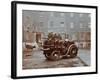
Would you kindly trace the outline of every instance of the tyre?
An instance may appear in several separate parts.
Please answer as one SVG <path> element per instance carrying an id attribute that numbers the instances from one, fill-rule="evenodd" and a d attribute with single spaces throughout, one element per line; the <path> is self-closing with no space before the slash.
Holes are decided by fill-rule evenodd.
<path id="1" fill-rule="evenodd" d="M 61 58 L 60 55 L 60 51 L 55 50 L 53 51 L 52 52 L 50 56 L 50 59 L 54 61 L 57 60 L 59 60 Z"/>
<path id="2" fill-rule="evenodd" d="M 52 54 L 48 53 L 43 54 L 45 55 L 46 59 L 51 60 L 51 55 Z"/>
<path id="3" fill-rule="evenodd" d="M 69 50 L 68 56 L 71 58 L 72 58 L 76 57 L 78 52 L 78 48 L 74 45 L 72 45 Z"/>

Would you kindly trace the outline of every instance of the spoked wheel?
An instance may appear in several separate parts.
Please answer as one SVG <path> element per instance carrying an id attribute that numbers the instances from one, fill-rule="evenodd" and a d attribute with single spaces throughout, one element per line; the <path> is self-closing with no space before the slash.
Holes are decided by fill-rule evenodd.
<path id="1" fill-rule="evenodd" d="M 60 55 L 60 51 L 55 50 L 55 52 L 54 50 L 51 54 L 51 58 L 50 56 L 51 60 L 59 60 L 61 58 Z"/>
<path id="2" fill-rule="evenodd" d="M 51 54 L 50 53 L 46 53 L 44 54 L 47 59 L 50 60 L 51 58 Z"/>
<path id="3" fill-rule="evenodd" d="M 72 58 L 76 57 L 78 52 L 78 48 L 74 45 L 72 46 L 70 47 L 72 48 L 70 48 L 68 56 L 71 58 Z"/>

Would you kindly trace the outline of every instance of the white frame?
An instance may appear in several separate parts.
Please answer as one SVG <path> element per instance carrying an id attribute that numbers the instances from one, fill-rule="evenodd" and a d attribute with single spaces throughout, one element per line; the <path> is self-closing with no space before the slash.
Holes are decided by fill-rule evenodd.
<path id="1" fill-rule="evenodd" d="M 15 66 L 17 66 L 13 69 L 12 73 L 13 71 L 12 75 L 15 72 L 16 73 L 14 77 L 13 75 L 13 79 L 15 76 L 15 78 L 20 77 L 18 78 L 25 77 L 45 76 L 44 77 L 47 75 L 62 75 L 67 74 L 65 75 L 74 74 L 93 73 L 97 73 L 97 56 L 96 45 L 97 47 L 96 41 L 97 31 L 96 33 L 97 27 L 97 19 L 96 15 L 97 17 L 96 11 L 97 13 L 97 7 L 95 6 L 89 6 L 73 5 L 57 4 L 41 3 L 24 2 L 13 1 L 12 3 L 14 8 L 15 5 L 15 11 L 13 11 L 13 14 L 15 14 L 16 18 L 15 24 L 12 25 L 12 27 L 16 26 L 17 34 L 17 38 L 16 40 L 17 44 L 15 45 L 17 45 L 16 49 L 17 47 L 17 52 L 15 58 L 16 56 L 16 65 L 14 62 L 13 68 L 15 64 Z M 22 10 L 33 10 L 50 11 L 67 12 L 72 12 L 87 13 L 91 13 L 91 40 L 91 66 L 83 67 L 70 67 L 66 69 L 67 68 L 60 68 L 44 69 L 35 69 L 23 70 L 22 67 Z M 15 71 L 15 69 L 16 68 L 17 71 Z M 14 53 L 11 54 L 14 55 Z M 12 22 L 14 23 L 13 20 Z M 14 59 L 13 57 L 12 59 Z"/>

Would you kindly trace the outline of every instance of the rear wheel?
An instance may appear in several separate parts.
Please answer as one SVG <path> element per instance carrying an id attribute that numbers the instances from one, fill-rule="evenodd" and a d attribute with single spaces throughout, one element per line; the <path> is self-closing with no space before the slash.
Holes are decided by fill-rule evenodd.
<path id="1" fill-rule="evenodd" d="M 53 60 L 59 60 L 61 58 L 60 55 L 60 51 L 55 50 L 55 51 L 52 52 L 50 57 L 52 61 Z"/>
<path id="2" fill-rule="evenodd" d="M 50 54 L 51 55 L 50 53 L 46 53 L 44 54 L 47 59 L 50 60 L 51 58 Z"/>

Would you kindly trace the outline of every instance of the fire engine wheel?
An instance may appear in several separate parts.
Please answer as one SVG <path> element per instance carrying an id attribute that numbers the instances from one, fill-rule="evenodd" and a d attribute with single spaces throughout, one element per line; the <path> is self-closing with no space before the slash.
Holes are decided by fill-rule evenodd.
<path id="1" fill-rule="evenodd" d="M 54 60 L 59 60 L 60 58 L 60 51 L 55 50 L 55 51 L 52 52 L 50 58 L 52 59 L 50 60 L 56 61 Z"/>
<path id="2" fill-rule="evenodd" d="M 74 45 L 72 46 L 71 47 L 69 51 L 69 54 L 68 54 L 70 58 L 72 58 L 76 57 L 78 52 L 78 48 Z"/>
<path id="3" fill-rule="evenodd" d="M 49 60 L 51 59 L 51 57 L 49 53 L 45 53 L 45 57 Z"/>

